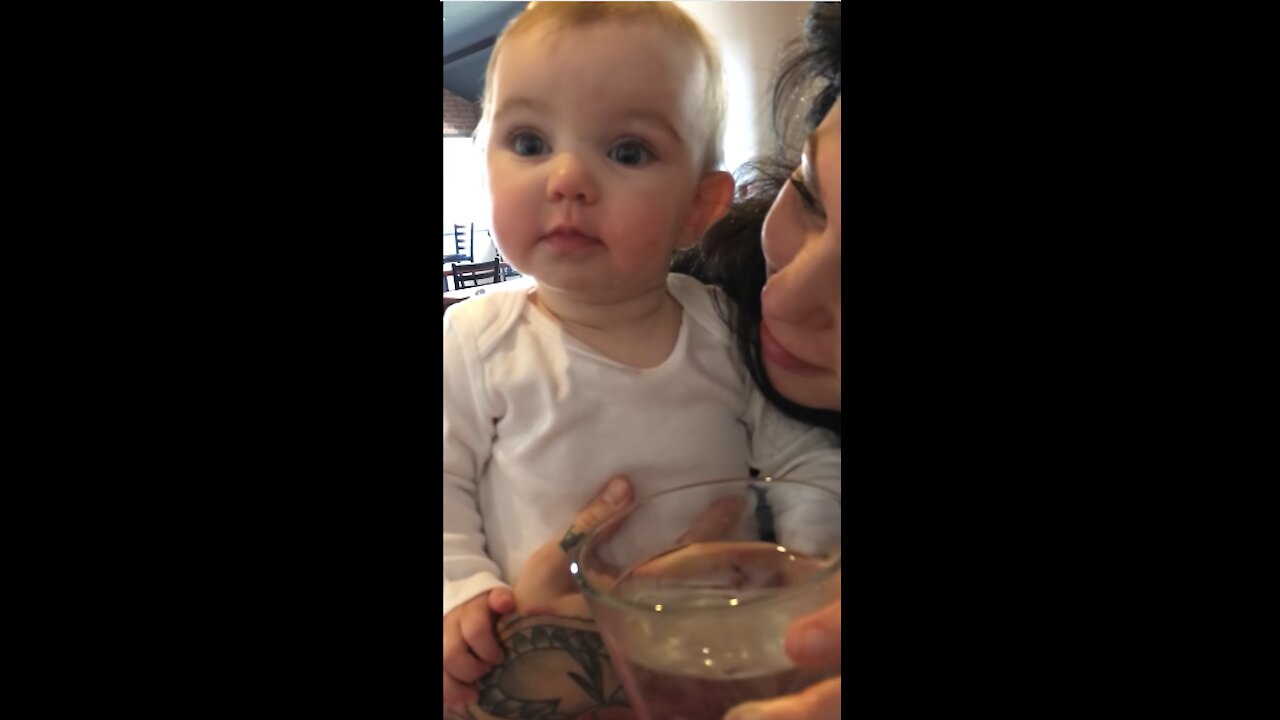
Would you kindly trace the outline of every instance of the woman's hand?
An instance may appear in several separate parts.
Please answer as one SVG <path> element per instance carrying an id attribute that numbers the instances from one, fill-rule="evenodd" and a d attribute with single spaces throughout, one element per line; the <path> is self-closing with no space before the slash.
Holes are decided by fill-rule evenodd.
<path id="1" fill-rule="evenodd" d="M 569 560 L 574 544 L 617 510 L 629 504 L 634 496 L 629 480 L 619 475 L 607 482 L 601 492 L 577 513 L 565 534 L 551 538 L 528 558 L 512 590 L 497 588 L 490 595 L 490 610 L 498 603 L 509 611 L 498 620 L 496 630 L 504 659 L 477 682 L 474 703 L 446 714 L 447 719 L 495 720 L 500 717 L 534 717 L 550 706 L 574 717 L 631 720 L 634 716 L 629 708 L 585 602 L 569 570 Z M 560 641 L 534 649 L 533 637 L 547 637 L 548 631 Z"/>
<path id="2" fill-rule="evenodd" d="M 590 617 L 585 601 L 568 569 L 570 553 L 578 540 L 601 524 L 612 513 L 628 504 L 633 498 L 633 490 L 626 476 L 616 476 L 608 481 L 602 491 L 576 515 L 568 530 L 560 537 L 551 538 L 528 558 L 514 586 L 515 612 L 526 617 L 536 615 L 552 615 L 564 617 Z"/>
<path id="3" fill-rule="evenodd" d="M 835 677 L 816 684 L 799 693 L 767 701 L 749 703 L 735 707 L 724 720 L 837 720 L 840 716 L 841 692 L 841 677 Z M 841 604 L 838 600 L 822 610 L 797 620 L 789 627 L 785 640 L 787 655 L 801 667 L 838 665 L 841 660 L 840 634 L 841 628 Z"/>

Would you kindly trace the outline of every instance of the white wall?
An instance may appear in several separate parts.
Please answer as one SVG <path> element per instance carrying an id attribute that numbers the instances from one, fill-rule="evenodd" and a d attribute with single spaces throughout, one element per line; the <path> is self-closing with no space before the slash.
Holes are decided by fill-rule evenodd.
<path id="1" fill-rule="evenodd" d="M 768 91 L 783 47 L 799 35 L 810 2 L 678 2 L 675 4 L 701 23 L 719 47 L 724 67 L 729 102 L 725 140 L 725 166 L 731 171 L 753 156 L 773 146 Z"/>

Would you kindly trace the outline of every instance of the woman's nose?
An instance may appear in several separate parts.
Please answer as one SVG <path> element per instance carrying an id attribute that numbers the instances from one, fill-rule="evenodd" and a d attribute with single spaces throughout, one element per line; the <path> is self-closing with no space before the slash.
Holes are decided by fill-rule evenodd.
<path id="1" fill-rule="evenodd" d="M 806 247 L 770 277 L 762 290 L 761 301 L 762 314 L 766 319 L 806 328 L 815 331 L 825 331 L 837 327 L 839 323 L 841 281 L 838 257 L 832 258 L 813 252 L 805 252 L 811 248 Z"/>
<path id="2" fill-rule="evenodd" d="M 564 201 L 574 201 L 589 204 L 598 201 L 599 189 L 591 168 L 579 155 L 573 152 L 562 152 L 552 162 L 547 188 L 547 199 L 553 202 Z"/>

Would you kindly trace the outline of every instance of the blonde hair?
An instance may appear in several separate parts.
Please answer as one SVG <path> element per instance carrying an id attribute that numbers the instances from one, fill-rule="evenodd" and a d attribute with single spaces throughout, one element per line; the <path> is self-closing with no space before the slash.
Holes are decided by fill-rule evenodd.
<path id="1" fill-rule="evenodd" d="M 726 108 L 726 92 L 719 52 L 710 38 L 698 23 L 671 2 L 531 2 L 526 9 L 509 22 L 497 39 L 486 69 L 481 118 L 477 126 L 475 138 L 481 145 L 486 141 L 494 111 L 492 99 L 493 78 L 498 58 L 506 41 L 536 28 L 578 28 L 608 22 L 651 22 L 688 42 L 701 57 L 707 70 L 707 86 L 701 96 L 703 100 L 701 121 L 696 124 L 705 134 L 702 156 L 702 171 L 718 170 L 723 161 L 723 142 Z"/>

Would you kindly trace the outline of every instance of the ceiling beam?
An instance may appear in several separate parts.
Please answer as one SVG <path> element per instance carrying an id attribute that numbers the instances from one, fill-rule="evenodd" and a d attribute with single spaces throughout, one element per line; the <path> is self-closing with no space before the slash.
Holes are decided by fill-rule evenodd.
<path id="1" fill-rule="evenodd" d="M 496 37 L 490 36 L 444 56 L 442 65 L 446 66 L 456 61 L 464 58 L 492 47 L 496 41 Z"/>

